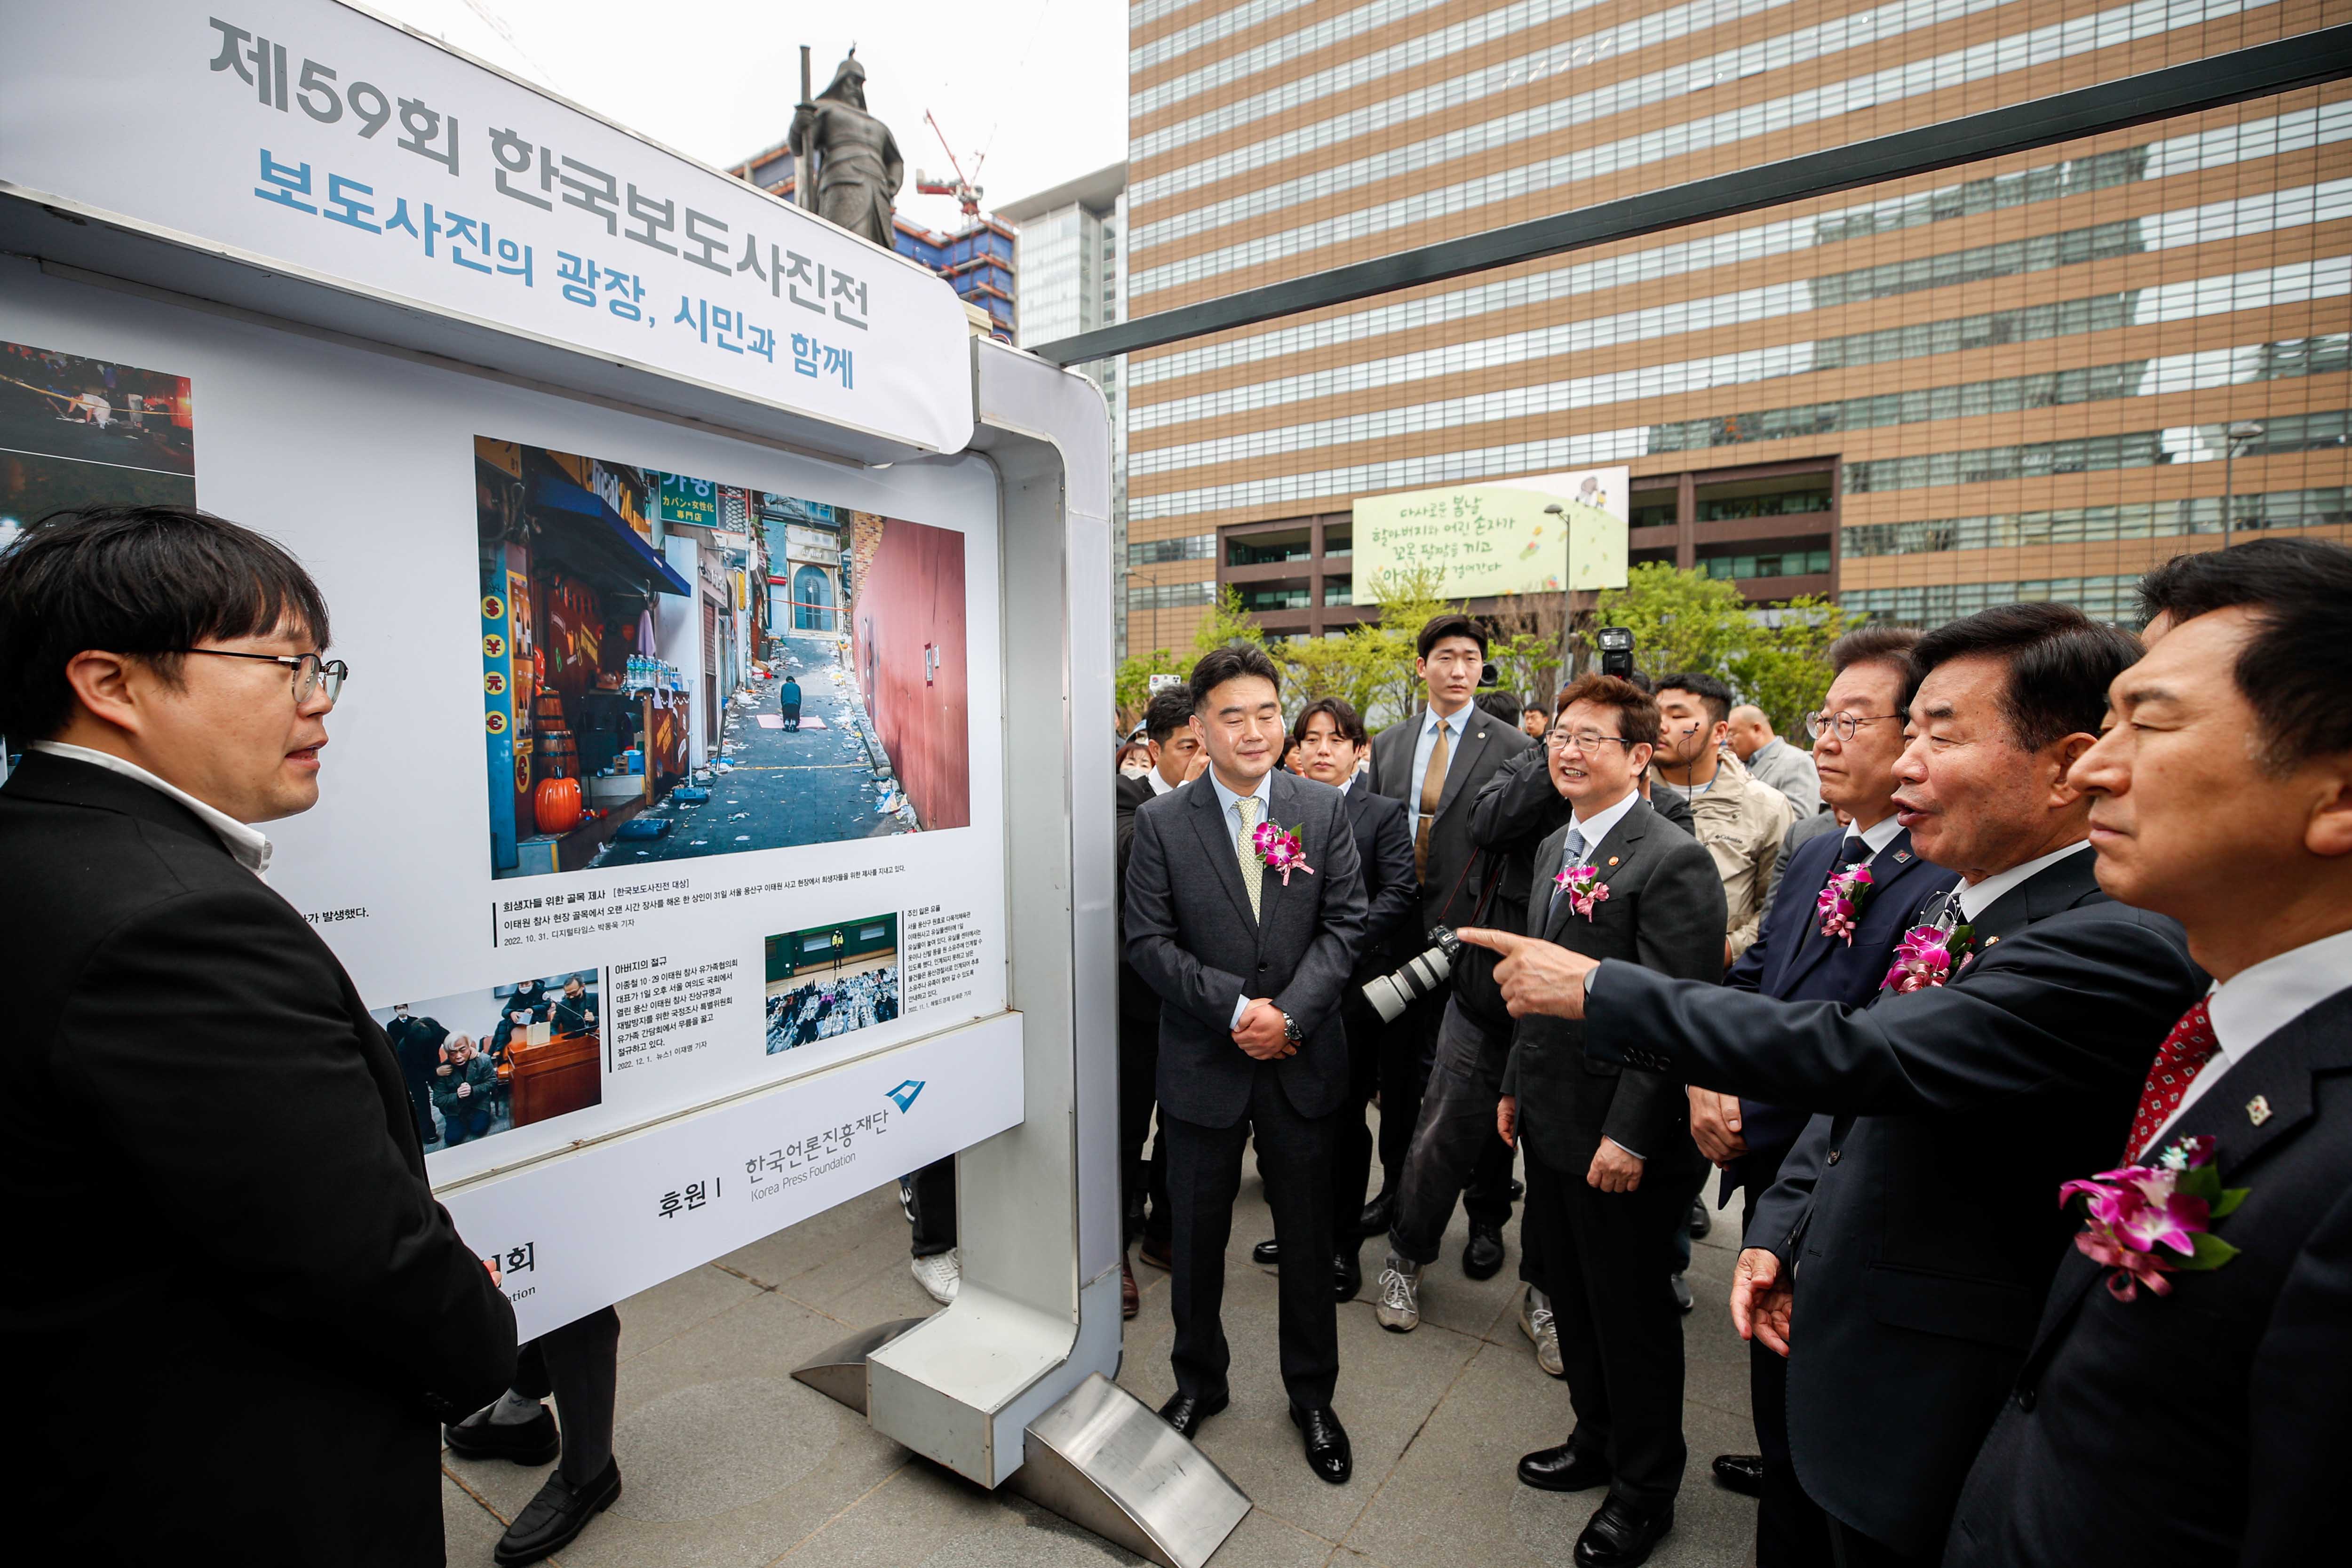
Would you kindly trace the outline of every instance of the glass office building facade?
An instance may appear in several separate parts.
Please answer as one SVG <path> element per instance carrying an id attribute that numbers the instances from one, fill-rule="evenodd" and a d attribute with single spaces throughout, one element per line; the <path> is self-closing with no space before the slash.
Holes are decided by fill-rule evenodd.
<path id="1" fill-rule="evenodd" d="M 1348 570 L 1349 504 L 1356 496 L 1622 461 L 1633 473 L 1632 558 L 1699 567 L 1764 602 L 1811 591 L 1890 618 L 1927 625 L 2011 598 L 2063 598 L 2120 617 L 2139 571 L 2231 528 L 2346 537 L 2352 279 L 2352 84 L 2274 98 L 1456 279 L 1132 355 L 1127 367 L 1129 642 L 1181 647 L 1220 583 L 1235 585 L 1271 629 L 1316 635 L 1360 617 Z M 1694 0 L 1672 6 L 1642 0 L 1143 0 L 1130 8 L 1128 308 L 1134 315 L 2275 39 L 2346 19 L 2342 5 L 2237 0 Z"/>

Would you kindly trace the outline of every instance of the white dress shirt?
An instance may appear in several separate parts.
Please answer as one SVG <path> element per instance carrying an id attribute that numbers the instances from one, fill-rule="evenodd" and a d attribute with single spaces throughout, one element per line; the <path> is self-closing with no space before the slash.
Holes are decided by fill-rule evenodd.
<path id="1" fill-rule="evenodd" d="M 2068 857 L 2092 850 L 2086 838 L 2034 859 L 1994 874 L 1975 884 L 1961 884 L 1958 895 L 1962 921 L 1973 922 L 2004 895 Z"/>
<path id="2" fill-rule="evenodd" d="M 1869 853 L 1869 863 L 1875 860 L 1902 831 L 1898 816 L 1892 813 L 1868 828 L 1857 831 L 1850 827 L 1843 830 L 1844 835 L 1860 837 Z"/>
<path id="3" fill-rule="evenodd" d="M 1244 796 L 1228 789 L 1213 766 L 1205 775 L 1212 784 L 1218 799 L 1228 838 L 1235 843 L 1237 859 L 1243 821 L 1238 803 Z M 1274 773 L 1270 769 L 1248 794 L 1258 801 L 1257 822 L 1262 823 L 1271 820 L 1271 780 Z M 1238 998 L 1231 1025 L 1236 1028 L 1254 999 L 1245 994 Z"/>
<path id="4" fill-rule="evenodd" d="M 2192 1079 L 2175 1110 L 2159 1128 L 2149 1147 L 2160 1143 L 2171 1126 L 2224 1074 L 2295 1017 L 2352 984 L 2352 930 L 2315 941 L 2256 963 L 2212 989 L 2207 1002 L 2217 1050 Z"/>
<path id="5" fill-rule="evenodd" d="M 1638 789 L 1631 789 L 1622 799 L 1588 817 L 1579 815 L 1575 820 L 1575 834 L 1582 838 L 1581 854 L 1589 856 L 1628 814 L 1641 797 Z M 1573 838 L 1563 839 L 1563 859 L 1554 871 L 1568 869 L 1570 865 L 1582 862 L 1568 860 L 1568 851 L 1574 847 Z"/>
<path id="6" fill-rule="evenodd" d="M 1155 796 L 1171 793 L 1181 785 L 1169 784 L 1158 767 L 1154 766 L 1147 770 L 1144 775 L 1150 782 L 1150 787 Z"/>
<path id="7" fill-rule="evenodd" d="M 272 853 L 271 842 L 258 829 L 240 822 L 136 764 L 109 752 L 58 742 L 40 741 L 30 743 L 28 750 L 51 753 L 98 766 L 136 781 L 169 797 L 190 811 L 215 834 L 237 862 L 264 880 Z"/>
<path id="8" fill-rule="evenodd" d="M 1420 808 L 1423 782 L 1440 726 L 1448 729 L 1448 775 L 1460 752 L 1466 724 L 1476 705 L 1471 701 L 1451 716 L 1439 716 L 1432 710 L 1425 710 L 1414 747 L 1412 768 L 1406 783 L 1405 801 L 1409 813 L 1409 830 L 1417 837 L 1422 815 Z"/>

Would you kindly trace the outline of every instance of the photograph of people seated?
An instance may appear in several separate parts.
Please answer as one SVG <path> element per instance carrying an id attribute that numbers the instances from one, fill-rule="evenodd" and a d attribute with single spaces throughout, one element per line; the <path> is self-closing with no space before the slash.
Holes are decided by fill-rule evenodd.
<path id="1" fill-rule="evenodd" d="M 766 1054 L 772 1055 L 897 1018 L 901 1011 L 896 913 L 811 927 L 766 938 Z"/>
<path id="2" fill-rule="evenodd" d="M 602 1103 L 602 1010 L 597 971 L 590 970 L 531 979 L 428 1001 L 399 1003 L 373 1012 L 394 1045 L 420 1140 L 429 1154 Z"/>

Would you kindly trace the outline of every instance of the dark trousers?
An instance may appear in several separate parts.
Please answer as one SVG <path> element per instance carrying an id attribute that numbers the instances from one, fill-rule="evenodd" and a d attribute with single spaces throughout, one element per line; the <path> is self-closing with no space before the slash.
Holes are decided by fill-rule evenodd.
<path id="1" fill-rule="evenodd" d="M 1633 1194 L 1603 1194 L 1587 1184 L 1584 1171 L 1559 1172 L 1531 1154 L 1525 1163 L 1529 1197 L 1523 1228 L 1542 1234 L 1543 1258 L 1576 1424 L 1568 1442 L 1575 1451 L 1605 1458 L 1612 1474 L 1612 1492 L 1648 1510 L 1668 1505 L 1678 1492 L 1686 1458 L 1682 1420 L 1685 1368 L 1681 1315 L 1670 1288 L 1674 1232 L 1683 1222 L 1704 1173 L 1699 1170 L 1661 1180 L 1653 1169 Z"/>
<path id="2" fill-rule="evenodd" d="M 1473 1223 L 1499 1226 L 1509 1218 L 1512 1152 L 1496 1132 L 1496 1104 L 1510 1043 L 1508 1037 L 1485 1029 L 1457 1005 L 1449 1004 L 1444 1014 L 1398 1193 L 1390 1246 L 1395 1254 L 1423 1266 L 1436 1260 L 1456 1200 L 1464 1197 Z"/>
<path id="3" fill-rule="evenodd" d="M 1270 1063 L 1257 1064 L 1244 1115 L 1229 1128 L 1212 1128 L 1161 1115 L 1161 1136 L 1168 1143 L 1172 1228 L 1171 1309 L 1174 1331 L 1171 1359 L 1179 1393 L 1209 1396 L 1227 1387 L 1230 1351 L 1221 1321 L 1225 1258 L 1244 1143 L 1254 1142 L 1280 1249 L 1278 1335 L 1281 1373 L 1292 1404 L 1305 1409 L 1329 1405 L 1338 1373 L 1337 1316 L 1332 1290 L 1331 1163 L 1338 1116 L 1301 1117 L 1290 1104 Z"/>
<path id="4" fill-rule="evenodd" d="M 1793 1467 L 1787 1433 L 1787 1360 L 1759 1342 L 1750 1342 L 1751 1407 L 1764 1473 L 1757 1521 L 1757 1568 L 1812 1568 L 1833 1561 L 1829 1516 L 1804 1492 Z M 1775 1150 L 1752 1152 L 1746 1169 L 1745 1194 L 1749 1208 L 1770 1187 L 1790 1148 L 1784 1145 Z"/>
<path id="5" fill-rule="evenodd" d="M 1154 1112 L 1159 1024 L 1156 1003 L 1150 1015 L 1122 1013 L 1119 1021 L 1119 1123 L 1123 1214 L 1122 1242 L 1129 1244 L 1146 1234 L 1165 1244 L 1169 1230 L 1165 1134 L 1153 1145 L 1149 1161 L 1143 1155 Z"/>
<path id="6" fill-rule="evenodd" d="M 601 1476 L 612 1458 L 620 1322 L 615 1310 L 608 1306 L 524 1343 L 519 1355 L 512 1390 L 530 1400 L 554 1396 L 562 1441 L 559 1471 L 569 1485 L 582 1488 Z"/>
<path id="7" fill-rule="evenodd" d="M 1350 1068 L 1348 1097 L 1338 1114 L 1332 1175 L 1332 1221 L 1334 1247 L 1343 1254 L 1360 1250 L 1360 1214 L 1367 1201 L 1374 1143 L 1367 1110 L 1378 1088 L 1382 1026 L 1376 1012 L 1363 999 L 1352 981 L 1341 1002 L 1341 1017 L 1349 1045 Z"/>
<path id="8" fill-rule="evenodd" d="M 1910 1555 L 1860 1533 L 1832 1518 L 1827 1522 L 1831 1552 L 1828 1561 L 1837 1568 L 1933 1568 L 1942 1554 L 1939 1550 L 1924 1556 Z"/>
<path id="9" fill-rule="evenodd" d="M 1447 1004 L 1448 992 L 1441 990 L 1414 1003 L 1394 1023 L 1379 1026 L 1378 1083 L 1381 1117 L 1378 1146 L 1382 1173 L 1382 1191 L 1394 1194 L 1401 1182 L 1431 1064 L 1438 1031 Z"/>
<path id="10" fill-rule="evenodd" d="M 917 1258 L 937 1256 L 952 1250 L 958 1246 L 957 1199 L 954 1157 L 950 1155 L 927 1165 L 908 1178 L 911 1187 L 912 1239 L 909 1255 Z"/>

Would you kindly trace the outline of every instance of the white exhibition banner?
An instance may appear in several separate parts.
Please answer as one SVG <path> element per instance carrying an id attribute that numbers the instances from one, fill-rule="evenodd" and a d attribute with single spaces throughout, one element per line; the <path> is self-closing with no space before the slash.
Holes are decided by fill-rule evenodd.
<path id="1" fill-rule="evenodd" d="M 934 451 L 961 450 L 974 417 L 969 376 L 940 374 L 943 350 L 961 355 L 966 320 L 954 292 L 919 264 L 859 242 L 808 213 L 468 61 L 390 23 L 330 0 L 218 0 L 218 6 L 153 0 L 75 0 L 73 5 L 0 7 L 0 184 L 33 199 L 60 197 L 443 313 L 562 344 Z M 92 106 L 136 105 L 134 136 L 91 132 Z"/>
<path id="2" fill-rule="evenodd" d="M 318 807 L 273 825 L 270 882 L 332 947 L 395 1047 L 432 1180 L 478 1253 L 499 1259 L 525 1334 L 544 1331 L 1020 1122 L 1022 1017 L 1007 1011 L 1003 655 L 998 483 L 979 458 L 866 467 L 822 459 L 147 292 L 120 290 L 0 256 L 0 532 L 67 506 L 191 503 L 272 536 L 319 580 L 350 678 L 329 721 Z M 593 349 L 852 427 L 954 452 L 972 429 L 966 327 L 951 289 L 910 264 L 331 0 L 255 0 L 212 18 L 205 6 L 89 0 L 0 12 L 0 180 L 278 261 L 330 281 Z M 141 106 L 137 154 L 86 129 L 92 95 Z"/>

